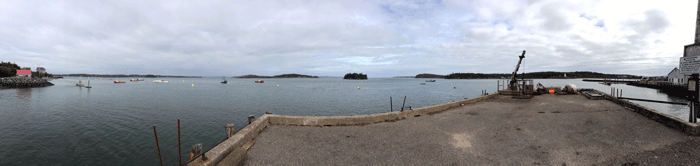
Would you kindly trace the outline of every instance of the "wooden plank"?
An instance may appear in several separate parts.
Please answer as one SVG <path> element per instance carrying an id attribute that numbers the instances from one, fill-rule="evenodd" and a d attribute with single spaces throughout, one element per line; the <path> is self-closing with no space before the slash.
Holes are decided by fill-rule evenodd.
<path id="1" fill-rule="evenodd" d="M 248 141 L 248 142 L 241 147 L 247 151 L 248 150 L 253 146 L 254 142 L 255 141 L 249 140 Z"/>

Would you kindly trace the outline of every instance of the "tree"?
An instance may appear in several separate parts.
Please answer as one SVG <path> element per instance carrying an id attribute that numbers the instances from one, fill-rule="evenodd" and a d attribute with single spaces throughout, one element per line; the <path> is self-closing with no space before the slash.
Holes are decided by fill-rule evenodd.
<path id="1" fill-rule="evenodd" d="M 9 67 L 4 66 L 0 66 L 0 77 L 11 77 L 16 76 L 16 70 Z"/>

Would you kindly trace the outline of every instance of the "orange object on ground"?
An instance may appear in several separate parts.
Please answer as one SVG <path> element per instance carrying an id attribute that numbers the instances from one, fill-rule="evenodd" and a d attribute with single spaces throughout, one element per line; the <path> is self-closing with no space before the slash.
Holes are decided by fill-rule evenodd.
<path id="1" fill-rule="evenodd" d="M 552 94 L 556 91 L 554 89 L 550 89 L 549 92 L 551 94 Z"/>

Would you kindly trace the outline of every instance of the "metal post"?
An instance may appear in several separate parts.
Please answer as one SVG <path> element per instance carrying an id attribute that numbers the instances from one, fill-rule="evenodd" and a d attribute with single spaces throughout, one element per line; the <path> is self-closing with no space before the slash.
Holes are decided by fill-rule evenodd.
<path id="1" fill-rule="evenodd" d="M 178 162 L 179 160 L 178 166 L 182 165 L 181 147 L 181 130 L 180 132 L 181 127 L 180 123 L 180 119 L 177 119 L 177 123 L 178 135 L 177 134 L 178 138 Z"/>
<path id="2" fill-rule="evenodd" d="M 404 109 L 406 98 L 406 97 L 405 95 L 401 109 L 402 112 Z"/>
<path id="3" fill-rule="evenodd" d="M 391 106 L 390 111 L 393 112 L 393 106 L 392 97 L 390 97 L 390 108 Z"/>
<path id="4" fill-rule="evenodd" d="M 160 163 L 160 166 L 163 166 L 163 162 L 162 160 L 161 153 L 160 149 L 159 144 L 157 133 L 155 125 L 153 125 L 153 129 L 156 143 L 157 147 L 158 154 Z"/>
<path id="5" fill-rule="evenodd" d="M 689 119 L 690 124 L 691 123 L 695 123 L 694 120 L 695 119 L 697 119 L 692 117 L 696 116 L 694 114 L 695 110 L 694 112 L 695 108 L 695 102 L 693 101 L 691 101 L 690 104 Z"/>
<path id="6" fill-rule="evenodd" d="M 692 74 L 688 81 L 689 85 L 688 85 L 689 90 L 688 91 L 693 94 L 689 95 L 691 103 L 689 115 L 689 122 L 692 123 L 697 123 L 698 111 L 698 103 L 700 103 L 699 99 L 700 99 L 699 89 L 698 81 L 700 81 L 699 74 L 695 73 L 693 74 Z"/>

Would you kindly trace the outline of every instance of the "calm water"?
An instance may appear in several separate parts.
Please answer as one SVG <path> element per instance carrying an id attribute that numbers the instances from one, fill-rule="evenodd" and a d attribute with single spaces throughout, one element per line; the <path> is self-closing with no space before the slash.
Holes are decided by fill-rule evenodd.
<path id="1" fill-rule="evenodd" d="M 92 90 L 74 86 L 79 78 L 67 78 L 51 81 L 56 85 L 51 87 L 24 89 L 5 89 L 0 91 L 0 165 L 157 165 L 158 161 L 152 126 L 157 126 L 164 163 L 168 165 L 177 165 L 177 118 L 181 120 L 182 128 L 183 160 L 189 160 L 189 147 L 202 142 L 206 151 L 225 139 L 224 124 L 235 123 L 238 130 L 246 124 L 248 115 L 259 117 L 266 111 L 287 115 L 350 115 L 369 114 L 390 111 L 389 98 L 393 97 L 393 110 L 399 110 L 406 95 L 406 107 L 418 108 L 481 95 L 482 89 L 492 94 L 496 89 L 496 80 L 440 80 L 422 85 L 425 79 L 378 78 L 366 80 L 344 80 L 340 78 L 300 79 L 265 79 L 265 84 L 256 84 L 254 79 L 228 79 L 230 84 L 220 84 L 220 78 L 165 78 L 171 82 L 164 84 L 152 83 L 152 78 L 139 82 L 128 82 L 124 84 L 113 84 L 111 78 L 91 79 Z M 619 89 L 623 89 L 623 96 L 659 100 L 685 102 L 680 98 L 669 96 L 656 90 L 617 84 L 613 84 Z M 546 86 L 563 86 L 570 83 L 576 84 L 579 88 L 593 88 L 608 93 L 610 86 L 570 79 L 534 80 Z M 636 102 L 643 105 L 687 120 L 688 106 Z"/>

